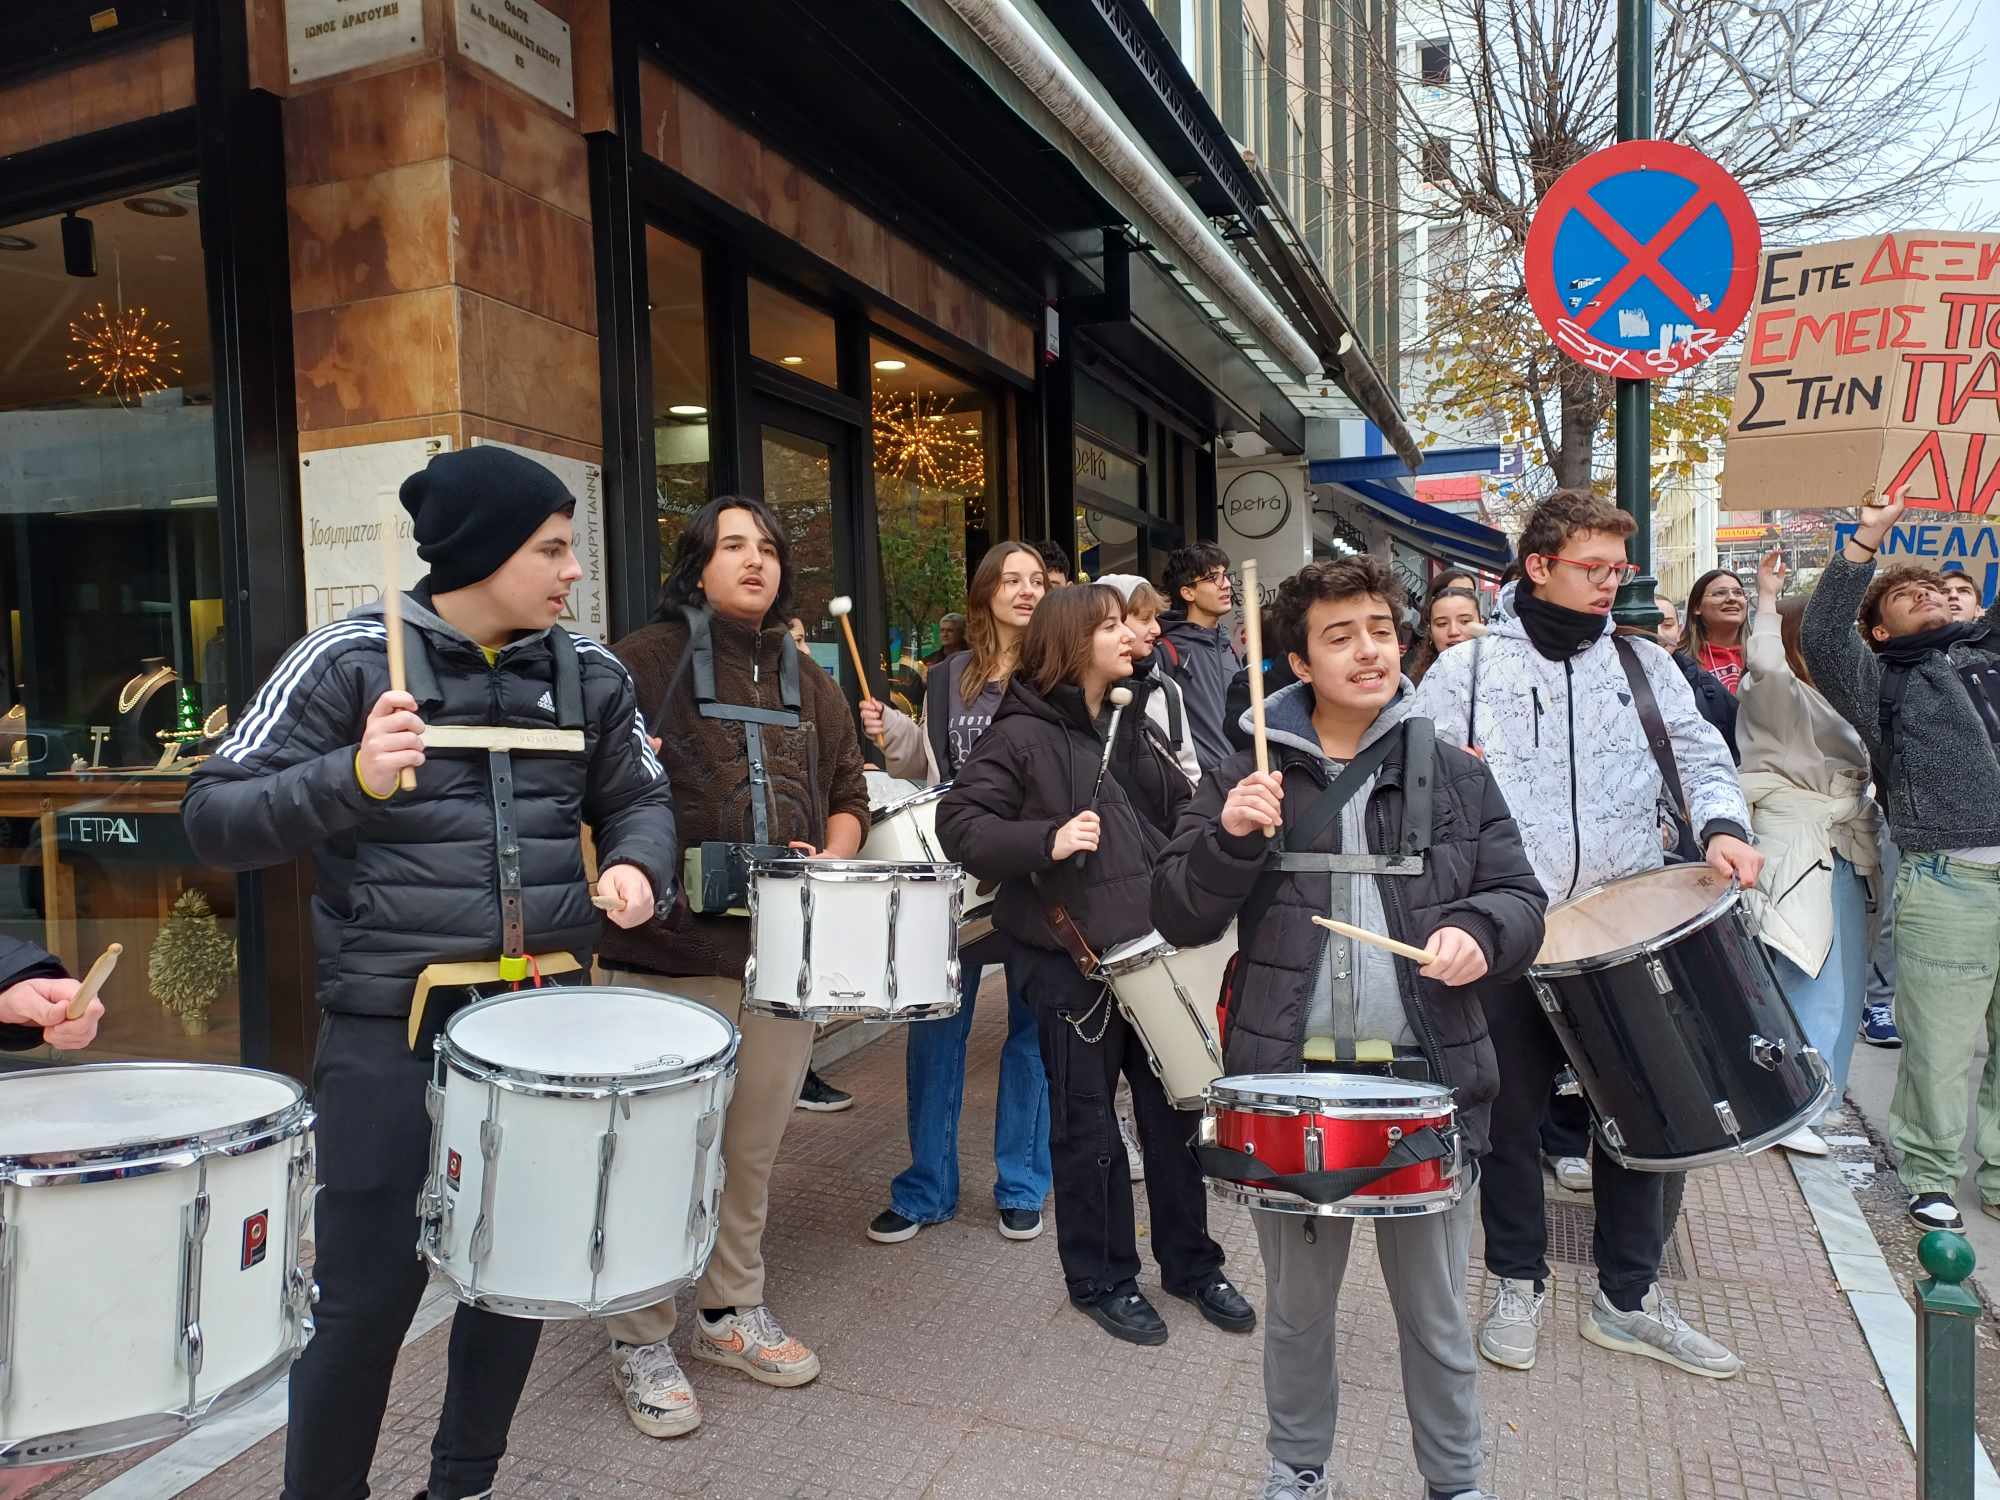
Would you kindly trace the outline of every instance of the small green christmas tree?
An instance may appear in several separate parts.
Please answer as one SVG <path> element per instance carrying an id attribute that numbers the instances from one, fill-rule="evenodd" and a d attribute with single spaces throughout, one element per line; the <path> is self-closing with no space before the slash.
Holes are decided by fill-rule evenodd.
<path id="1" fill-rule="evenodd" d="M 236 969 L 236 949 L 200 890 L 188 889 L 177 900 L 152 949 L 148 963 L 148 975 L 154 997 L 180 1020 L 183 1030 L 191 1035 L 207 1031 L 212 1004 Z"/>
<path id="2" fill-rule="evenodd" d="M 176 709 L 176 723 L 173 729 L 160 731 L 158 737 L 162 742 L 185 745 L 198 743 L 202 738 L 202 717 L 191 686 L 183 685 L 178 690 Z"/>

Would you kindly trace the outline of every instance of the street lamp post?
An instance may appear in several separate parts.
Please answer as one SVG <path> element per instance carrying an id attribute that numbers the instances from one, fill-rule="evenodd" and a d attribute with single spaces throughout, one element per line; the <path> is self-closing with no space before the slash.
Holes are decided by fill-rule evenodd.
<path id="1" fill-rule="evenodd" d="M 1619 622 L 1651 629 L 1660 619 L 1655 600 L 1656 581 L 1652 573 L 1651 464 L 1652 453 L 1651 390 L 1649 381 L 1620 379 L 1616 383 L 1616 463 L 1617 505 L 1633 516 L 1636 527 L 1629 551 L 1640 572 L 1620 592 L 1613 614 Z M 1619 142 L 1651 138 L 1653 128 L 1652 31 L 1652 0 L 1617 0 L 1617 133 Z"/>

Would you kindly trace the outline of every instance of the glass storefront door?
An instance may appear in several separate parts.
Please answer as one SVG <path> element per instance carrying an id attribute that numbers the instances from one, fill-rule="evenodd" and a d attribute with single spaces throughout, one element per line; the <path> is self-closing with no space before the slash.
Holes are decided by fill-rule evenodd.
<path id="1" fill-rule="evenodd" d="M 827 606 L 842 591 L 841 530 L 853 507 L 850 466 L 851 438 L 844 424 L 775 403 L 759 403 L 757 414 L 762 495 L 784 521 L 790 540 L 792 567 L 792 611 L 805 627 L 811 655 L 834 677 L 843 679 L 844 658 L 840 628 Z"/>

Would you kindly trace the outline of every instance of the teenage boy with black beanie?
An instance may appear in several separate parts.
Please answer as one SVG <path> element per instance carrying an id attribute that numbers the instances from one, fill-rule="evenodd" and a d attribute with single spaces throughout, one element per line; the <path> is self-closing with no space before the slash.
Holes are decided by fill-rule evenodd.
<path id="1" fill-rule="evenodd" d="M 243 871 L 311 855 L 316 863 L 313 918 L 322 1024 L 311 1083 L 317 1116 L 316 1333 L 293 1370 L 283 1500 L 350 1500 L 364 1495 L 400 1345 L 427 1282 L 417 1244 L 417 1198 L 428 1166 L 430 1049 L 412 1045 L 410 1014 L 419 973 L 431 964 L 501 960 L 503 978 L 528 955 L 570 954 L 586 973 L 601 929 L 582 861 L 580 830 L 591 824 L 604 867 L 598 890 L 619 902 L 609 918 L 623 928 L 652 919 L 671 890 L 677 843 L 666 778 L 641 728 L 629 674 L 607 649 L 556 624 L 579 570 L 573 550 L 573 498 L 544 466 L 497 447 L 438 455 L 400 490 L 429 573 L 401 602 L 411 691 L 389 690 L 384 622 L 378 605 L 311 632 L 288 652 L 228 735 L 192 776 L 183 817 L 199 859 Z M 427 1500 L 489 1495 L 541 1325 L 461 1305 L 452 1332 L 443 1412 L 432 1448 Z M 488 750 L 424 751 L 426 724 L 581 729 L 584 751 L 509 754 L 513 796 L 496 799 Z M 459 997 L 431 992 L 425 1019 Z M 415 771 L 415 790 L 397 789 L 404 769 Z"/>
<path id="2" fill-rule="evenodd" d="M 1558 490 L 1531 512 L 1518 543 L 1523 576 L 1505 589 L 1486 635 L 1444 651 L 1424 677 L 1410 712 L 1435 721 L 1440 734 L 1482 754 L 1516 819 L 1524 849 L 1553 906 L 1594 886 L 1659 867 L 1664 859 L 1658 819 L 1665 780 L 1640 718 L 1609 614 L 1619 586 L 1635 571 L 1624 554 L 1633 519 L 1588 491 Z M 1563 1052 L 1525 981 L 1488 995 L 1486 1012 L 1501 1071 L 1480 1195 L 1486 1259 L 1499 1291 L 1479 1327 L 1478 1347 L 1485 1359 L 1507 1368 L 1532 1368 L 1549 1277 L 1538 1132 Z M 1601 1149 L 1592 1158 L 1598 1291 L 1583 1308 L 1579 1331 L 1589 1341 L 1712 1378 L 1731 1378 L 1742 1366 L 1736 1355 L 1683 1320 L 1657 1279 L 1664 1242 L 1663 1174 L 1628 1170 Z M 1632 640 L 1633 663 L 1656 702 L 1707 863 L 1750 888 L 1763 859 L 1748 842 L 1749 812 L 1722 736 L 1698 714 L 1689 685 L 1669 656 L 1652 641 Z"/>
<path id="3" fill-rule="evenodd" d="M 1807 606 L 1799 638 L 1816 686 L 1860 734 L 1875 764 L 1878 792 L 1900 857 L 1893 890 L 1897 1020 L 1903 1044 L 1888 1125 L 1911 1215 L 1924 1229 L 1963 1227 L 1953 1195 L 1962 1172 L 1968 1074 L 1980 1039 L 2000 1023 L 2000 604 L 1977 619 L 1953 619 L 1940 575 L 1913 567 L 1876 572 L 1876 551 L 1904 508 L 1899 495 L 1888 504 L 1863 506 L 1859 526 L 1830 562 Z M 2000 1049 L 1989 1049 L 1978 1109 L 1979 1192 L 1987 1214 L 2000 1215 Z"/>

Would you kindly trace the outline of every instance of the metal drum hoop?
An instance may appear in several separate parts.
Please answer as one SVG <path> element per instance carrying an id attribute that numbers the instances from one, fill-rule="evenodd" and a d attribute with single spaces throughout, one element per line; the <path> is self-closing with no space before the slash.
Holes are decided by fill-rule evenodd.
<path id="1" fill-rule="evenodd" d="M 709 1080 L 733 1068 L 741 1041 L 740 1029 L 723 1021 L 729 1032 L 727 1044 L 718 1052 L 668 1068 L 628 1074 L 612 1073 L 554 1074 L 493 1062 L 452 1041 L 449 1022 L 435 1039 L 434 1083 L 442 1089 L 448 1071 L 511 1093 L 592 1100 L 616 1097 L 642 1097 Z M 462 1008 L 452 1019 L 452 1023 L 481 1010 L 507 1004 L 532 991 L 490 997 Z M 663 995 L 654 991 L 609 986 L 592 988 L 597 992 L 631 994 L 656 1003 Z M 672 996 L 707 1010 L 699 1001 Z"/>
<path id="2" fill-rule="evenodd" d="M 888 883 L 894 881 L 918 883 L 938 883 L 962 880 L 963 866 L 950 862 L 907 862 L 853 859 L 799 858 L 795 859 L 755 859 L 747 862 L 751 875 L 782 879 L 804 879 L 815 882 L 844 883 Z"/>
<path id="3" fill-rule="evenodd" d="M 1205 1098 L 1211 1107 L 1241 1113 L 1288 1117 L 1312 1115 L 1328 1119 L 1353 1120 L 1399 1119 L 1414 1115 L 1457 1117 L 1456 1095 L 1441 1085 L 1429 1085 L 1438 1092 L 1376 1098 L 1364 1105 L 1337 1102 L 1320 1095 L 1269 1089 L 1247 1089 L 1232 1085 L 1224 1087 L 1219 1079 L 1205 1090 Z"/>
<path id="4" fill-rule="evenodd" d="M 133 1178 L 190 1167 L 209 1156 L 240 1157 L 288 1141 L 311 1130 L 316 1116 L 295 1080 L 257 1069 L 175 1062 L 136 1062 L 87 1065 L 95 1072 L 153 1073 L 224 1073 L 258 1078 L 283 1085 L 292 1095 L 282 1108 L 245 1120 L 177 1137 L 167 1137 L 75 1151 L 61 1151 L 0 1157 L 0 1182 L 27 1188 Z"/>
<path id="5" fill-rule="evenodd" d="M 1664 932 L 1609 952 L 1578 959 L 1531 965 L 1531 978 L 1569 977 L 1621 966 L 1632 961 L 1654 956 L 1699 931 L 1720 921 L 1739 909 L 1745 910 L 1741 884 L 1731 875 L 1726 892 L 1693 917 Z M 1560 904 L 1566 906 L 1575 905 L 1632 877 L 1628 876 L 1591 887 Z"/>
<path id="6" fill-rule="evenodd" d="M 871 814 L 871 827 L 879 825 L 901 813 L 929 802 L 939 800 L 951 789 L 951 782 L 945 782 L 923 788 L 894 802 L 873 810 Z"/>

